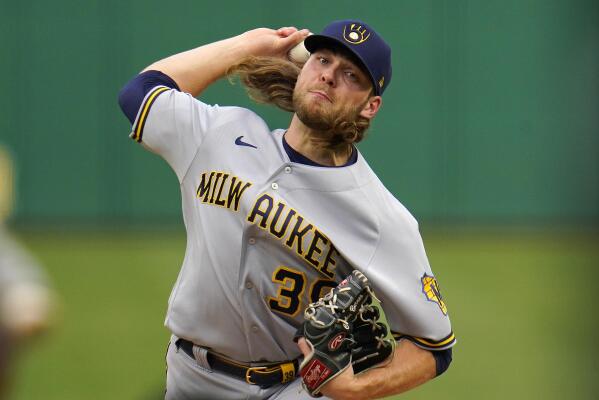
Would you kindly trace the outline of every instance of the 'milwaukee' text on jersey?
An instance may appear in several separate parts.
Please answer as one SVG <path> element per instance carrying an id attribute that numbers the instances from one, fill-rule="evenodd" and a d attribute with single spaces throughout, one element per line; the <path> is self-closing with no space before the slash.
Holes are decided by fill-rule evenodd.
<path id="1" fill-rule="evenodd" d="M 176 173 L 181 187 L 183 215 L 187 233 L 187 247 L 182 267 L 171 294 L 165 323 L 174 334 L 240 361 L 275 361 L 293 359 L 300 353 L 292 338 L 303 317 L 303 310 L 356 268 L 367 276 L 381 301 L 390 326 L 395 335 L 408 337 L 423 348 L 440 349 L 451 347 L 455 343 L 445 303 L 429 265 L 415 219 L 383 185 L 360 154 L 355 164 L 339 168 L 316 167 L 291 162 L 283 146 L 284 130 L 271 131 L 260 117 L 247 109 L 206 105 L 187 94 L 158 86 L 147 94 L 133 127 L 132 138 L 164 158 Z"/>
<path id="2" fill-rule="evenodd" d="M 269 193 L 264 193 L 257 198 L 246 219 L 250 223 L 255 224 L 279 240 L 327 277 L 334 278 L 335 274 L 331 269 L 335 266 L 336 262 L 335 258 L 338 253 L 329 239 L 316 227 L 296 211 L 281 201 L 276 201 Z M 240 198 L 243 193 L 253 183 L 243 181 L 236 177 L 226 173 L 215 171 L 201 173 L 203 174 L 195 195 L 204 203 L 215 205 L 238 211 Z M 304 247 L 304 241 L 307 241 L 308 245 Z"/>

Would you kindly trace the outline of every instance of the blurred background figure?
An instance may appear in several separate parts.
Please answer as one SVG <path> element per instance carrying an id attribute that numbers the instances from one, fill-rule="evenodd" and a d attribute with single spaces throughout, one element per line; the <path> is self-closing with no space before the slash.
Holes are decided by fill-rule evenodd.
<path id="1" fill-rule="evenodd" d="M 53 291 L 49 288 L 47 277 L 35 259 L 14 239 L 9 235 L 4 222 L 10 214 L 14 198 L 14 170 L 12 161 L 8 151 L 0 145 L 0 399 L 7 398 L 9 389 L 9 380 L 14 370 L 11 366 L 16 353 L 32 338 L 44 332 L 50 325 L 55 301 Z"/>

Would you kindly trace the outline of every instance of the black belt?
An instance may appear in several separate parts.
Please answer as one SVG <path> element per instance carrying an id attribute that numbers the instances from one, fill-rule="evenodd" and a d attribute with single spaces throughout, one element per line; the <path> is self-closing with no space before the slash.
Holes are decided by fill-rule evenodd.
<path id="1" fill-rule="evenodd" d="M 243 364 L 214 353 L 208 350 L 207 353 L 207 360 L 210 366 L 213 370 L 225 373 L 245 381 L 245 382 L 265 388 L 275 385 L 289 382 L 295 379 L 296 373 L 298 369 L 298 359 L 281 363 L 270 363 L 254 366 Z M 193 343 L 187 340 L 179 338 L 175 343 L 176 347 L 182 350 L 188 355 L 195 360 L 195 356 L 193 352 Z"/>

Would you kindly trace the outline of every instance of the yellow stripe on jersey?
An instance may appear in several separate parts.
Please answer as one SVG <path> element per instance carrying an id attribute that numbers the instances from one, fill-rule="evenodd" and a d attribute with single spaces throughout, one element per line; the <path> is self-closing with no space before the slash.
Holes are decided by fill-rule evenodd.
<path id="1" fill-rule="evenodd" d="M 132 139 L 138 142 L 142 141 L 143 130 L 144 128 L 148 113 L 153 103 L 159 94 L 171 89 L 167 87 L 161 86 L 153 89 L 147 97 L 141 108 L 140 114 L 136 124 L 134 127 L 133 132 Z"/>
<path id="2" fill-rule="evenodd" d="M 452 332 L 447 336 L 439 341 L 435 341 L 402 334 L 396 332 L 392 332 L 394 338 L 397 340 L 404 338 L 411 340 L 416 343 L 421 345 L 423 347 L 434 350 L 434 349 L 447 348 L 454 344 L 456 340 L 454 333 Z"/>

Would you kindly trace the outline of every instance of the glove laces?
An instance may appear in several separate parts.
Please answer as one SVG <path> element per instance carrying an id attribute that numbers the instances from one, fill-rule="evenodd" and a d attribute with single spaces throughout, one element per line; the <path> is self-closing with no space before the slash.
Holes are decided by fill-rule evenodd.
<path id="1" fill-rule="evenodd" d="M 316 318 L 316 308 L 321 307 L 327 309 L 336 322 L 340 322 L 345 329 L 350 329 L 348 319 L 337 317 L 337 310 L 341 308 L 337 303 L 337 298 L 338 294 L 351 290 L 350 287 L 341 288 L 337 291 L 331 291 L 321 298 L 315 303 L 311 303 L 306 309 L 304 314 L 306 319 L 310 320 L 313 324 L 325 327 L 325 323 Z"/>

